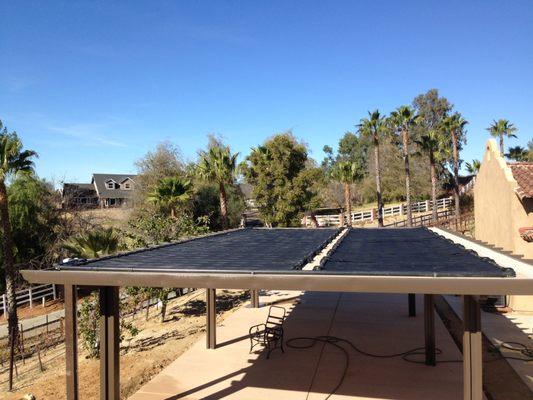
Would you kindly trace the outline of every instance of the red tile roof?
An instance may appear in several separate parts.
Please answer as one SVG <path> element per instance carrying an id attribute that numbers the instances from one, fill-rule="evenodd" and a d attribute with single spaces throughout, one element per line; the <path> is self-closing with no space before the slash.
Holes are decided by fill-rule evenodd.
<path id="1" fill-rule="evenodd" d="M 515 190 L 521 199 L 526 198 L 533 198 L 533 162 L 519 162 L 517 163 L 509 163 L 509 167 L 511 168 L 514 178 L 518 184 L 518 188 Z"/>

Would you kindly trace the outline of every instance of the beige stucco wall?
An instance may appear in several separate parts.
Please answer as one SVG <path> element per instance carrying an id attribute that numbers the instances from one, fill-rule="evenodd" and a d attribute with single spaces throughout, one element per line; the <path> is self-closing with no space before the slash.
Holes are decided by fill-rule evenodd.
<path id="1" fill-rule="evenodd" d="M 487 143 L 481 167 L 475 181 L 474 192 L 475 238 L 512 252 L 517 255 L 521 255 L 528 259 L 533 259 L 533 243 L 527 243 L 519 236 L 519 227 L 533 226 L 533 203 L 532 199 L 522 202 L 516 194 L 515 189 L 518 185 L 514 179 L 511 170 L 501 155 L 495 140 L 490 139 Z M 509 304 L 514 310 L 533 311 L 533 296 L 511 296 Z"/>
<path id="2" fill-rule="evenodd" d="M 512 171 L 507 165 L 505 161 L 499 154 L 498 146 L 494 140 L 490 139 L 487 144 L 481 168 L 476 178 L 474 191 L 475 234 L 476 238 L 517 254 L 533 259 L 533 243 L 527 243 L 520 236 L 518 231 L 519 227 L 533 226 L 533 203 L 529 200 L 521 201 L 515 192 L 517 184 L 512 175 Z"/>

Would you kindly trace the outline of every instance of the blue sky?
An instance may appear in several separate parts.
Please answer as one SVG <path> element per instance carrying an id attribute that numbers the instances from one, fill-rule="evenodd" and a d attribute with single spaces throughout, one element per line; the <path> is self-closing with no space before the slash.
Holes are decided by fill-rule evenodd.
<path id="1" fill-rule="evenodd" d="M 324 144 L 336 145 L 339 138 L 370 110 L 378 108 L 385 113 L 412 100 L 415 95 L 437 87 L 470 122 L 468 143 L 462 155 L 464 159 L 480 158 L 488 133 L 484 130 L 494 118 L 508 118 L 519 128 L 518 139 L 507 142 L 511 145 L 525 145 L 533 136 L 533 4 L 530 0 L 436 1 L 224 1 L 5 1 L 1 1 L 0 48 L 0 117 L 10 130 L 17 130 L 27 147 L 38 151 L 37 172 L 43 177 L 57 181 L 88 181 L 92 172 L 135 173 L 134 162 L 160 141 L 170 140 L 180 147 L 185 158 L 194 158 L 197 150 L 205 145 L 207 133 L 221 134 L 234 150 L 245 153 L 271 135 L 289 129 L 309 144 L 313 157 L 321 161 Z"/>

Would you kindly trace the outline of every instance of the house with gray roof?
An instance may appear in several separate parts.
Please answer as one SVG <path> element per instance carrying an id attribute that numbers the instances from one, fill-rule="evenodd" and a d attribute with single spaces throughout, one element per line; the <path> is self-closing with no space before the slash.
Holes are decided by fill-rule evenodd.
<path id="1" fill-rule="evenodd" d="M 62 199 L 63 208 L 86 208 L 99 207 L 103 208 L 114 207 L 131 207 L 133 203 L 136 186 L 136 175 L 126 174 L 93 174 L 91 183 L 67 183 L 63 184 Z"/>

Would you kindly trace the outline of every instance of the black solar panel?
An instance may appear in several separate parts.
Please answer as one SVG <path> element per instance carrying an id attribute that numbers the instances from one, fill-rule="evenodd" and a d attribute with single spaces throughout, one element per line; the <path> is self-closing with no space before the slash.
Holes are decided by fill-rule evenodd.
<path id="1" fill-rule="evenodd" d="M 64 265 L 59 268 L 77 270 L 88 268 L 98 270 L 121 269 L 142 270 L 155 270 L 159 269 L 178 270 L 208 270 L 227 271 L 232 270 L 255 271 L 286 271 L 299 268 L 306 263 L 334 238 L 338 231 L 337 229 L 243 229 L 215 235 L 203 237 L 181 243 L 173 244 L 88 262 L 78 265 Z"/>
<path id="2" fill-rule="evenodd" d="M 323 266 L 324 272 L 343 273 L 355 275 L 410 276 L 469 277 L 495 277 L 514 276 L 514 271 L 510 269 L 503 269 L 490 260 L 478 257 L 476 253 L 465 248 L 425 228 L 375 229 L 351 229 Z"/>

